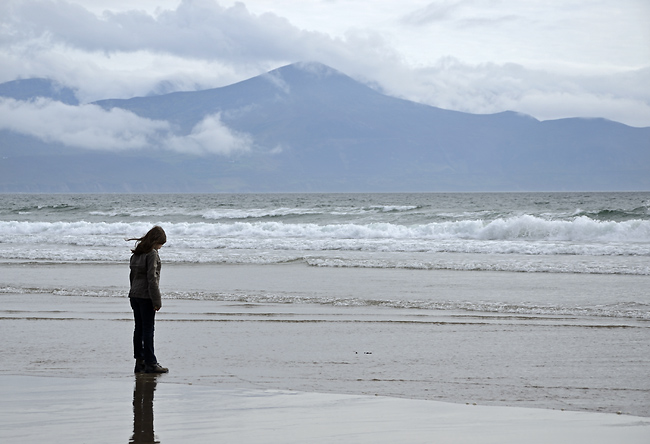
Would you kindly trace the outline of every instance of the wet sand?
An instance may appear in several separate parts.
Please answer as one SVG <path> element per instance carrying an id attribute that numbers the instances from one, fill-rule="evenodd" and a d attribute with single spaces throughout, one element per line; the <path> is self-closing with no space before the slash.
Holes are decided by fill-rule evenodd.
<path id="1" fill-rule="evenodd" d="M 344 307 L 318 304 L 166 299 L 157 319 L 156 346 L 160 363 L 170 367 L 170 373 L 152 380 L 133 377 L 130 350 L 132 319 L 121 280 L 125 280 L 123 267 L 96 265 L 61 265 L 40 267 L 2 266 L 4 286 L 32 287 L 29 293 L 0 293 L 0 388 L 0 442 L 130 442 L 137 421 L 141 442 L 150 438 L 150 423 L 159 442 L 497 442 L 646 443 L 650 441 L 647 367 L 650 359 L 648 333 L 644 323 L 557 317 L 483 316 L 432 310 L 428 313 L 382 307 Z M 180 288 L 198 290 L 219 285 L 228 291 L 321 292 L 343 297 L 352 275 L 357 289 L 371 286 L 372 271 L 301 268 L 301 266 L 276 267 L 224 267 L 216 277 L 211 267 L 167 266 L 164 271 L 170 293 Z M 460 281 L 457 274 L 435 273 L 436 285 L 454 292 L 483 287 L 498 288 L 500 275 L 465 273 Z M 533 278 L 545 289 L 579 287 L 580 281 L 541 275 Z M 422 283 L 408 287 L 410 273 L 382 273 L 403 291 L 415 291 Z M 636 280 L 601 280 L 624 291 L 626 282 L 635 289 Z M 515 276 L 508 279 L 509 288 L 524 288 L 526 284 Z M 372 283 L 390 295 L 392 284 Z"/>
<path id="2" fill-rule="evenodd" d="M 82 442 L 105 443 L 215 443 L 394 443 L 398 442 L 423 443 L 577 443 L 593 444 L 619 442 L 646 444 L 650 435 L 650 420 L 633 416 L 502 407 L 491 407 L 380 397 L 250 389 L 225 389 L 167 382 L 166 375 L 156 376 L 145 375 L 115 379 L 8 376 L 0 376 L 0 440 L 5 443 Z"/>

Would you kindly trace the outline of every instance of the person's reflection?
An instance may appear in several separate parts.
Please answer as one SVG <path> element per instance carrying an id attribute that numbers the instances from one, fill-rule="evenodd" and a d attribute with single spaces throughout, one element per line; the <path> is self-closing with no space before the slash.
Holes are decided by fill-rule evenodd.
<path id="1" fill-rule="evenodd" d="M 133 434 L 130 443 L 135 444 L 145 444 L 159 443 L 154 434 L 154 422 L 153 407 L 154 393 L 157 383 L 156 379 L 158 375 L 154 374 L 138 373 L 135 377 L 135 385 L 133 399 L 133 411 L 134 415 L 133 428 Z"/>

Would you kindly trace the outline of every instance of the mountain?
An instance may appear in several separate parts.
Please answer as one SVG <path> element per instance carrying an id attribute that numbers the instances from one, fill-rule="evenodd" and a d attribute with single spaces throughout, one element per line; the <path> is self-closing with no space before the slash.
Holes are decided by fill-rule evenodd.
<path id="1" fill-rule="evenodd" d="M 106 110 L 125 109 L 144 118 L 167 122 L 178 137 L 192 135 L 207 117 L 217 115 L 222 123 L 236 134 L 246 134 L 253 143 L 249 152 L 229 156 L 214 154 L 195 155 L 166 150 L 124 150 L 116 152 L 71 148 L 7 130 L 0 132 L 0 191 L 97 191 L 304 192 L 477 191 L 592 191 L 650 190 L 650 128 L 635 128 L 603 119 L 576 118 L 544 121 L 513 112 L 479 115 L 446 110 L 387 96 L 329 67 L 316 63 L 298 63 L 222 88 L 127 99 L 102 100 L 94 103 Z"/>
<path id="2" fill-rule="evenodd" d="M 5 97 L 17 100 L 31 100 L 40 97 L 47 98 L 71 105 L 78 105 L 79 103 L 74 91 L 70 88 L 61 85 L 49 79 L 37 78 L 31 79 L 20 79 L 0 84 L 0 97 Z"/>

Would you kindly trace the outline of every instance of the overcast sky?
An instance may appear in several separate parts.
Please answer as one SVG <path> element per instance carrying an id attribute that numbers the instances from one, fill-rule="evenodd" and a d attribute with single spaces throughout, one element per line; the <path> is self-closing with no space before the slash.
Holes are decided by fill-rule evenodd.
<path id="1" fill-rule="evenodd" d="M 635 126 L 650 126 L 650 0 L 248 0 L 241 2 L 221 0 L 71 0 L 63 1 L 1 0 L 0 5 L 0 82 L 29 77 L 50 77 L 77 89 L 82 103 L 105 98 L 124 98 L 158 92 L 211 88 L 230 84 L 296 61 L 320 61 L 386 93 L 439 107 L 475 113 L 491 113 L 514 109 L 542 120 L 569 117 L 603 117 Z M 219 127 L 217 115 L 203 124 Z"/>

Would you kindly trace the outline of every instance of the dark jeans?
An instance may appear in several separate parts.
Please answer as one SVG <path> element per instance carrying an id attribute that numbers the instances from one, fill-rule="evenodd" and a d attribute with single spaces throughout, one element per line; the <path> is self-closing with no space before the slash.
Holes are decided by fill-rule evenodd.
<path id="1" fill-rule="evenodd" d="M 134 359 L 144 359 L 146 363 L 153 364 L 157 362 L 154 352 L 154 324 L 156 312 L 150 299 L 138 298 L 130 298 L 130 303 L 134 313 L 135 326 L 133 339 L 134 349 Z"/>

